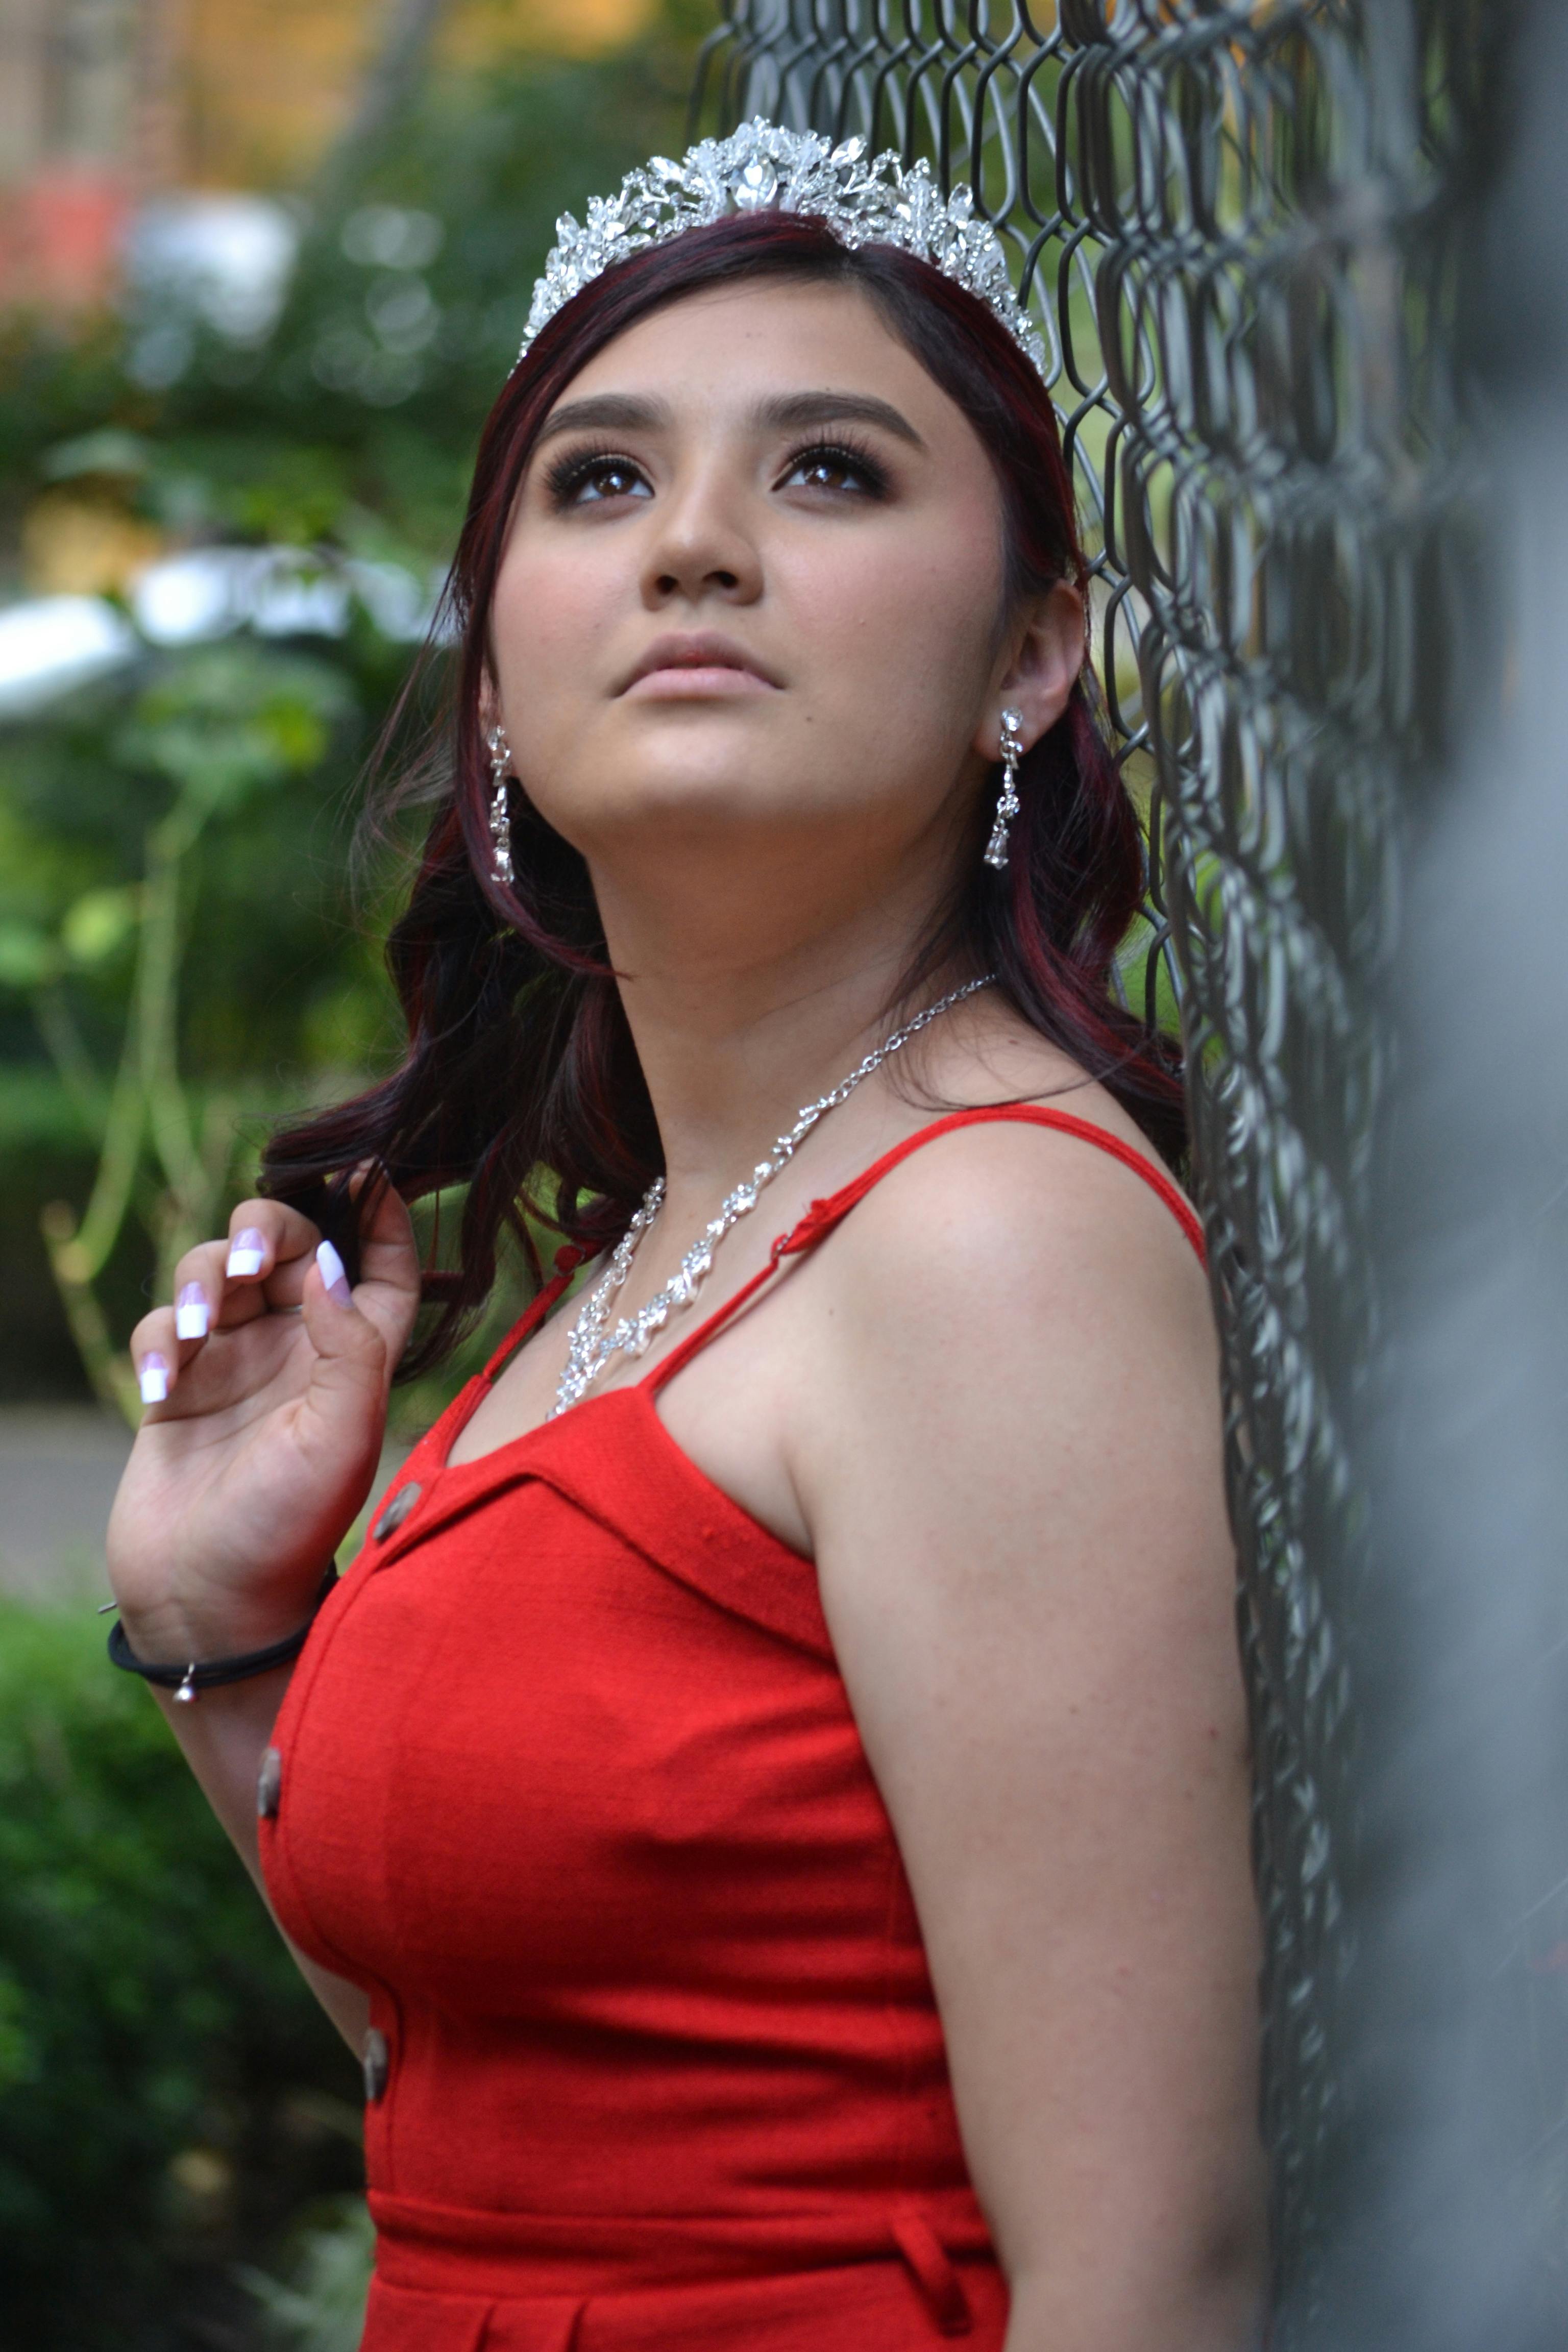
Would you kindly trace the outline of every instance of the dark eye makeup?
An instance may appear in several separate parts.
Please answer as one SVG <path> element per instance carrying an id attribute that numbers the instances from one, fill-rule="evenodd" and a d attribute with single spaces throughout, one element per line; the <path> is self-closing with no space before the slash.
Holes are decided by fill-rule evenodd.
<path id="1" fill-rule="evenodd" d="M 781 479 L 781 487 L 801 475 L 819 478 L 805 486 L 825 488 L 853 487 L 857 494 L 879 499 L 887 496 L 889 485 L 886 470 L 868 448 L 848 437 L 835 441 L 818 441 L 794 453 Z M 841 478 L 837 482 L 828 482 L 821 478 L 831 475 Z"/>
<path id="2" fill-rule="evenodd" d="M 599 503 L 647 492 L 649 487 L 643 467 L 623 452 L 608 448 L 579 448 L 563 453 L 545 468 L 544 484 L 552 504 L 559 510 Z M 823 490 L 831 495 L 882 499 L 888 495 L 889 478 L 883 466 L 863 446 L 847 437 L 833 441 L 814 441 L 793 451 L 775 486 L 781 488 L 795 486 Z"/>
<path id="3" fill-rule="evenodd" d="M 564 452 L 547 467 L 543 479 L 552 503 L 559 508 L 598 502 L 634 494 L 638 487 L 647 488 L 646 476 L 634 460 L 610 448 L 580 448 Z"/>

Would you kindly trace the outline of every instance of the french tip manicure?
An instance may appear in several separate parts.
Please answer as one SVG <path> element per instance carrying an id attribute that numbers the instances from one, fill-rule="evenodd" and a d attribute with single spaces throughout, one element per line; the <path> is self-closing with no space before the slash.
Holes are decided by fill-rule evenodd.
<path id="1" fill-rule="evenodd" d="M 209 1325 L 208 1310 L 205 1296 L 198 1285 L 192 1284 L 185 1286 L 180 1293 L 175 1305 L 175 1335 L 181 1339 L 201 1339 L 207 1336 Z"/>
<path id="2" fill-rule="evenodd" d="M 156 1404 L 166 1401 L 168 1394 L 168 1371 L 162 1360 L 154 1355 L 143 1359 L 139 1374 L 139 1390 L 142 1402 L 145 1404 Z"/>
<path id="3" fill-rule="evenodd" d="M 226 1265 L 226 1275 L 229 1276 L 251 1276 L 260 1272 L 265 1257 L 265 1235 L 257 1228 L 245 1228 L 233 1237 Z"/>
<path id="4" fill-rule="evenodd" d="M 324 1240 L 316 1247 L 316 1260 L 329 1296 L 341 1307 L 352 1304 L 352 1296 L 342 1257 L 330 1240 Z"/>

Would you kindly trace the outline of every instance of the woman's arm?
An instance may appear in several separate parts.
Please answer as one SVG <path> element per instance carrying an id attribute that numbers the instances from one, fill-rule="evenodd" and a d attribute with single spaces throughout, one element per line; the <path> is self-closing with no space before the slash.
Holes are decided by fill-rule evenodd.
<path id="1" fill-rule="evenodd" d="M 1215 1350 L 1205 1286 L 1180 1230 L 1138 1180 L 1068 1138 L 990 1126 L 944 1140 L 880 1186 L 832 1244 L 839 1258 L 822 1382 L 795 1450 L 827 1612 L 851 1700 L 910 1872 L 944 2023 L 966 2153 L 1014 2293 L 1009 2352 L 1240 2352 L 1256 2329 L 1263 2273 L 1262 2166 L 1255 2123 L 1258 1937 L 1249 1874 L 1244 1705 L 1233 1620 L 1233 1563 L 1223 1506 Z"/>
<path id="2" fill-rule="evenodd" d="M 107 1551 L 110 1579 L 133 1655 L 163 1664 L 206 1662 L 264 1647 L 296 1631 L 308 1618 L 323 1572 L 368 1493 L 379 1454 L 389 1381 L 418 1302 L 418 1269 L 406 1213 L 394 1194 L 376 1202 L 362 1245 L 363 1280 L 352 1297 L 334 1260 L 317 1263 L 318 1229 L 277 1202 L 249 1201 L 235 1212 L 229 1242 L 200 1244 L 177 1269 L 177 1296 L 205 1311 L 206 1333 L 181 1339 L 170 1306 L 145 1317 L 132 1339 L 139 1372 L 152 1357 L 162 1366 L 168 1394 L 146 1412 L 113 1507 Z M 257 1778 L 290 1675 L 284 1668 L 203 1692 L 191 1703 L 153 1693 L 211 1805 L 259 1887 Z M 363 1994 L 295 1953 L 297 1961 L 335 2022 L 357 2052 L 368 2021 Z"/>

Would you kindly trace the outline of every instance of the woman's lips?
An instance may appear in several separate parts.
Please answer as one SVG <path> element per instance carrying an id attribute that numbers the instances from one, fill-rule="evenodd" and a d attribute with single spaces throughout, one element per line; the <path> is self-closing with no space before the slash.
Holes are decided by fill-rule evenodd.
<path id="1" fill-rule="evenodd" d="M 777 689 L 752 670 L 714 664 L 699 666 L 680 665 L 657 667 L 637 677 L 625 690 L 626 698 L 677 700 L 730 698 L 773 692 Z"/>
<path id="2" fill-rule="evenodd" d="M 779 682 L 741 641 L 716 631 L 668 632 L 649 643 L 621 690 L 623 694 L 646 698 L 680 700 L 726 698 L 776 690 Z"/>

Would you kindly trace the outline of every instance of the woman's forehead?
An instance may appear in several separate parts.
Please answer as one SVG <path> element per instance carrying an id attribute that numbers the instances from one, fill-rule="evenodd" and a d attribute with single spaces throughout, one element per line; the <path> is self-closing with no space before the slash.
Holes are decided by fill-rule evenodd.
<path id="1" fill-rule="evenodd" d="M 626 328 L 594 356 L 563 389 L 550 418 L 608 394 L 645 398 L 673 413 L 757 412 L 760 402 L 777 408 L 792 394 L 805 394 L 828 388 L 879 401 L 910 420 L 923 437 L 943 410 L 956 426 L 967 422 L 859 289 L 843 283 L 757 279 L 704 289 L 677 298 Z"/>

